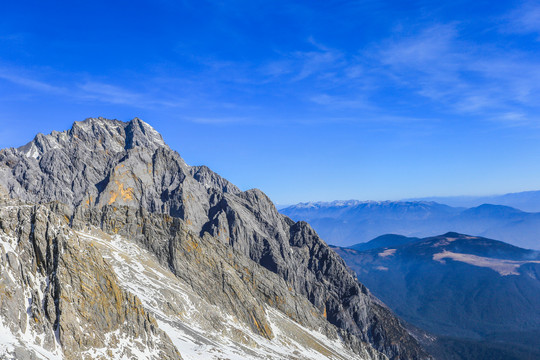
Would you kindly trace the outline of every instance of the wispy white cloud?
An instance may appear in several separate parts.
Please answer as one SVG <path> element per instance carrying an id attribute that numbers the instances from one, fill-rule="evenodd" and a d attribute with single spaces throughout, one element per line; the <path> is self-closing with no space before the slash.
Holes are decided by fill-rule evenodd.
<path id="1" fill-rule="evenodd" d="M 493 120 L 498 120 L 507 125 L 511 126 L 515 126 L 528 125 L 528 120 L 526 114 L 525 114 L 521 112 L 508 112 L 502 114 L 498 117 Z"/>
<path id="2" fill-rule="evenodd" d="M 374 110 L 374 106 L 360 94 L 346 97 L 347 96 L 331 95 L 322 93 L 314 95 L 309 98 L 310 101 L 316 104 L 337 108 L 360 109 L 369 109 Z"/>
<path id="3" fill-rule="evenodd" d="M 467 36 L 466 25 L 457 22 L 446 24 L 432 24 L 415 30 L 405 29 L 395 32 L 392 36 L 354 54 L 327 47 L 311 40 L 314 50 L 283 54 L 280 60 L 265 65 L 263 73 L 276 82 L 297 82 L 309 80 L 309 86 L 303 89 L 307 99 L 315 105 L 333 109 L 361 109 L 363 115 L 379 113 L 383 117 L 390 114 L 385 108 L 392 96 L 396 96 L 396 89 L 405 96 L 398 101 L 411 104 L 425 102 L 426 106 L 434 107 L 448 114 L 463 115 L 472 115 L 477 118 L 490 119 L 501 123 L 508 122 L 510 126 L 535 126 L 535 115 L 540 109 L 540 60 L 523 50 L 502 47 L 496 42 L 480 42 Z M 524 28 L 534 31 L 535 17 L 533 10 L 527 17 L 520 20 Z M 381 94 L 389 96 L 380 101 L 376 98 Z"/>
<path id="4" fill-rule="evenodd" d="M 503 31 L 513 33 L 529 34 L 534 33 L 540 35 L 540 4 L 536 1 L 525 1 L 518 7 L 515 10 L 511 11 L 505 19 L 506 21 L 502 28 Z M 538 40 L 540 40 L 539 36 Z"/>
<path id="5" fill-rule="evenodd" d="M 44 82 L 27 76 L 19 73 L 19 70 L 15 69 L 0 69 L 0 79 L 34 90 L 51 93 L 66 93 L 67 89 Z"/>
<path id="6" fill-rule="evenodd" d="M 346 63 L 344 58 L 344 54 L 339 50 L 330 48 L 318 43 L 313 38 L 308 38 L 307 43 L 314 49 L 306 51 L 294 51 L 286 53 L 278 53 L 279 59 L 275 59 L 260 66 L 258 71 L 262 76 L 266 76 L 278 81 L 289 81 L 296 82 L 310 78 L 323 79 L 328 79 L 337 72 L 341 71 Z"/>
<path id="7" fill-rule="evenodd" d="M 0 79 L 22 87 L 42 94 L 63 96 L 81 101 L 98 101 L 103 103 L 129 105 L 140 108 L 149 108 L 157 106 L 177 107 L 183 105 L 183 99 L 177 99 L 171 98 L 170 94 L 157 94 L 151 89 L 144 92 L 139 92 L 135 90 L 119 86 L 97 81 L 85 81 L 76 78 L 73 82 L 58 85 L 38 79 L 38 75 L 29 73 L 13 67 L 11 68 L 0 68 Z"/>
<path id="8" fill-rule="evenodd" d="M 502 49 L 490 44 L 473 43 L 460 37 L 459 24 L 443 25 L 430 26 L 415 34 L 385 42 L 375 51 L 374 68 L 378 61 L 382 66 L 377 70 L 397 85 L 409 88 L 419 95 L 446 107 L 450 111 L 480 114 L 486 112 L 499 113 L 516 113 L 516 109 L 527 107 L 539 108 L 537 99 L 540 94 L 540 58 L 537 62 L 528 54 L 513 50 Z"/>
<path id="9" fill-rule="evenodd" d="M 122 87 L 101 82 L 91 81 L 76 85 L 79 90 L 76 96 L 86 99 L 96 100 L 107 103 L 127 105 L 144 108 L 157 106 L 176 107 L 184 105 L 184 99 L 171 99 L 171 95 L 161 94 L 154 94 L 150 92 L 138 92 L 133 89 L 129 89 Z"/>
<path id="10" fill-rule="evenodd" d="M 191 122 L 198 123 L 198 124 L 215 125 L 238 124 L 253 123 L 254 120 L 247 117 L 229 117 L 226 116 L 222 117 L 189 117 L 185 119 Z"/>
<path id="11" fill-rule="evenodd" d="M 314 75 L 319 77 L 324 77 L 328 78 L 328 74 L 331 74 L 333 70 L 340 67 L 340 62 L 342 55 L 338 52 L 334 50 L 325 49 L 321 49 L 317 51 L 299 52 L 294 53 L 293 56 L 300 65 L 299 69 L 292 79 L 294 81 L 299 81 Z"/>
<path id="12" fill-rule="evenodd" d="M 393 115 L 389 115 L 376 111 L 363 113 L 362 115 L 336 116 L 328 116 L 316 118 L 296 118 L 295 122 L 307 125 L 320 124 L 354 124 L 360 126 L 364 125 L 372 131 L 377 132 L 392 132 L 399 128 L 410 133 L 423 134 L 431 134 L 433 129 L 433 125 L 441 121 L 437 118 Z"/>
<path id="13" fill-rule="evenodd" d="M 104 83 L 94 82 L 88 82 L 78 85 L 78 87 L 81 91 L 82 96 L 85 98 L 98 100 L 103 102 L 107 102 L 115 104 L 123 104 L 132 105 L 147 101 L 142 94 L 137 93 L 120 87 Z"/>
<path id="14" fill-rule="evenodd" d="M 455 24 L 438 24 L 423 29 L 416 34 L 408 36 L 399 36 L 395 39 L 390 39 L 383 42 L 378 51 L 379 61 L 383 64 L 416 68 L 422 67 L 426 72 L 435 65 L 442 65 L 436 63 L 450 54 L 455 58 L 457 54 L 455 52 L 455 44 L 458 33 Z M 447 59 L 443 65 L 451 65 L 456 61 Z"/>
<path id="15" fill-rule="evenodd" d="M 291 74 L 293 72 L 292 65 L 291 61 L 285 60 L 276 60 L 278 61 L 273 61 L 260 66 L 259 71 L 263 77 L 270 79 L 278 78 L 287 75 Z"/>

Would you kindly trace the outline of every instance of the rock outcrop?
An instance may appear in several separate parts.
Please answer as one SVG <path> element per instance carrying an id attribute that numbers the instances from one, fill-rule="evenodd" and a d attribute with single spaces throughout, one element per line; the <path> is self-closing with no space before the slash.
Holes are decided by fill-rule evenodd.
<path id="1" fill-rule="evenodd" d="M 136 357 L 148 352 L 146 358 L 159 359 L 181 359 L 180 355 L 168 337 L 158 326 L 153 316 L 145 310 L 138 298 L 120 287 L 115 273 L 99 252 L 80 238 L 67 224 L 69 220 L 67 216 L 62 216 L 63 206 L 56 203 L 45 205 L 29 205 L 3 197 L 0 201 L 0 296 L 0 320 L 11 334 L 21 334 L 11 352 L 15 359 L 51 358 L 82 359 Z"/>

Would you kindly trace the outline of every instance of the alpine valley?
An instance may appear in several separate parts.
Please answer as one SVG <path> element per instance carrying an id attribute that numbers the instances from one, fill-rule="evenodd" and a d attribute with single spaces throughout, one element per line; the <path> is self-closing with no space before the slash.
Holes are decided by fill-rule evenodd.
<path id="1" fill-rule="evenodd" d="M 338 255 L 325 244 L 307 223 L 294 221 L 278 212 L 268 197 L 257 189 L 243 191 L 204 166 L 188 166 L 151 126 L 136 118 L 128 122 L 96 118 L 74 123 L 70 130 L 37 136 L 25 146 L 0 150 L 0 359 L 382 359 L 426 359 L 430 357 L 397 317 L 361 283 Z M 422 342 L 432 338 L 417 330 Z"/>

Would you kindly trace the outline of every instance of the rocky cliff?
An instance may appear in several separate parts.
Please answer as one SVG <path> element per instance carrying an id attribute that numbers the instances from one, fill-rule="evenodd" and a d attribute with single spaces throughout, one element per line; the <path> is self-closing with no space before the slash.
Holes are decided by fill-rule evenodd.
<path id="1" fill-rule="evenodd" d="M 324 243 L 307 223 L 295 222 L 278 213 L 269 198 L 259 190 L 242 191 L 206 167 L 189 167 L 151 126 L 138 119 L 126 123 L 99 118 L 75 122 L 71 130 L 38 136 L 24 147 L 0 150 L 0 183 L 6 193 L 2 214 L 13 212 L 18 215 L 2 215 L 4 259 L 18 258 L 33 276 L 32 282 L 15 270 L 13 276 L 3 275 L 3 285 L 12 280 L 23 282 L 27 292 L 38 291 L 27 310 L 22 292 L 18 301 L 11 300 L 2 289 L 2 324 L 22 343 L 28 331 L 23 314 L 45 314 L 39 320 L 43 327 L 41 349 L 66 358 L 75 357 L 101 349 L 106 353 L 127 352 L 135 343 L 150 357 L 179 358 L 184 349 L 186 358 L 207 358 L 227 344 L 230 353 L 218 355 L 226 357 L 316 358 L 419 359 L 428 357 L 390 311 L 359 283 L 338 255 Z M 116 335 L 118 346 L 108 348 L 103 334 Z M 10 344 L 11 354 L 22 349 Z M 2 263 L 4 267 L 14 262 L 10 260 Z M 35 216 L 40 211 L 48 215 Z"/>
<path id="2" fill-rule="evenodd" d="M 69 219 L 63 213 L 63 206 L 58 204 L 38 205 L 25 204 L 2 196 L 0 200 L 0 289 L 0 327 L 4 328 L 0 343 L 0 357 L 20 359 L 49 358 L 80 359 L 138 357 L 157 359 L 181 359 L 180 355 L 168 337 L 158 326 L 154 317 L 146 311 L 137 297 L 121 288 L 117 277 L 109 264 L 103 260 L 102 254 L 67 226 Z"/>

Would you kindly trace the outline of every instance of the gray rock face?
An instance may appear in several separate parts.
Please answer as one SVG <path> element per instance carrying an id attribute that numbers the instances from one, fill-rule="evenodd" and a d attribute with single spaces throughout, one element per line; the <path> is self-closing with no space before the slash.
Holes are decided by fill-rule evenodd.
<path id="1" fill-rule="evenodd" d="M 36 204 L 61 203 L 70 227 L 80 230 L 90 225 L 108 234 L 117 234 L 131 239 L 150 251 L 159 261 L 210 303 L 222 307 L 263 337 L 271 339 L 274 335 L 264 308 L 271 306 L 304 326 L 323 328 L 328 337 L 339 336 L 359 355 L 370 358 L 419 359 L 428 357 L 388 309 L 372 296 L 347 268 L 342 260 L 322 241 L 308 224 L 301 222 L 296 223 L 279 213 L 267 196 L 257 189 L 242 191 L 206 167 L 190 167 L 164 143 L 162 138 L 152 127 L 137 118 L 127 123 L 99 118 L 76 122 L 71 130 L 44 135 L 39 134 L 33 141 L 18 149 L 0 150 L 0 185 L 6 188 L 9 197 Z"/>
<path id="2" fill-rule="evenodd" d="M 137 357 L 146 350 L 152 350 L 152 359 L 181 359 L 180 355 L 165 333 L 159 329 L 153 316 L 145 311 L 138 298 L 120 288 L 116 277 L 110 267 L 96 250 L 82 241 L 77 234 L 66 226 L 68 219 L 61 215 L 64 207 L 58 204 L 44 205 L 29 205 L 4 198 L 0 200 L 0 270 L 0 325 L 7 327 L 7 332 L 13 334 L 20 333 L 12 351 L 0 352 L 1 358 L 29 359 L 40 358 L 89 359 L 115 357 Z M 100 356 L 100 348 L 108 350 Z"/>

